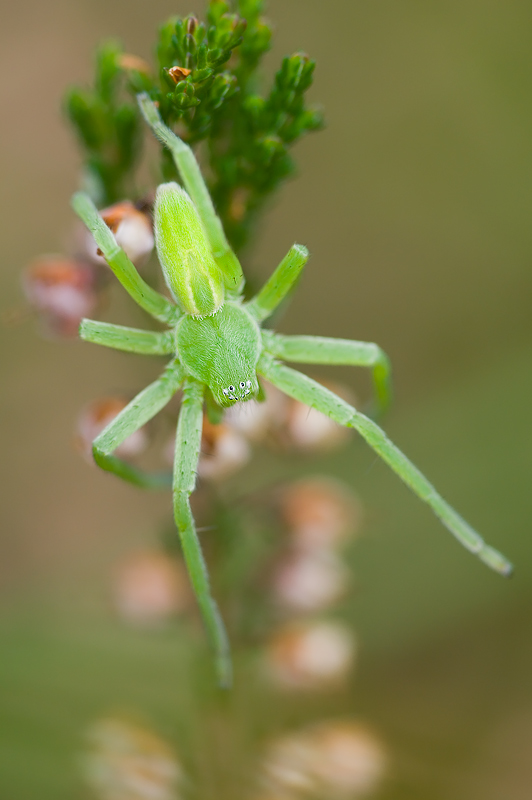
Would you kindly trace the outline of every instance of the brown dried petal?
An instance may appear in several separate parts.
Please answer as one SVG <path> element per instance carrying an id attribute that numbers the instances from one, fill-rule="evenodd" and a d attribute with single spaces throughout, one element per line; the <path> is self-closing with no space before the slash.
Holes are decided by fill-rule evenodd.
<path id="1" fill-rule="evenodd" d="M 168 75 L 171 77 L 176 84 L 187 78 L 191 74 L 191 70 L 184 67 L 178 66 L 174 66 L 167 70 Z"/>

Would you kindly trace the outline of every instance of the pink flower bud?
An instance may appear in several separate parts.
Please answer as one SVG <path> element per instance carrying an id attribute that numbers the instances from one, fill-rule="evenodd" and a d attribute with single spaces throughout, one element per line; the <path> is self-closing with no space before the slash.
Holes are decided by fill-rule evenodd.
<path id="1" fill-rule="evenodd" d="M 308 549 L 334 547 L 345 542 L 348 538 L 356 533 L 360 523 L 362 512 L 360 502 L 344 483 L 334 479 L 325 477 L 315 477 L 301 480 L 286 487 L 281 498 L 281 514 L 289 529 L 291 541 L 297 548 Z"/>
<path id="2" fill-rule="evenodd" d="M 114 604 L 121 617 L 130 624 L 151 625 L 164 622 L 175 615 L 190 609 L 193 604 L 190 582 L 183 562 L 158 551 L 146 551 L 129 555 L 117 568 L 113 584 Z"/>
<path id="3" fill-rule="evenodd" d="M 304 613 L 319 611 L 329 607 L 340 599 L 348 586 L 350 571 L 334 552 L 326 550 L 304 550 L 291 552 L 278 564 L 273 577 L 272 587 L 274 597 L 279 606 L 286 610 Z"/>
<path id="4" fill-rule="evenodd" d="M 115 236 L 117 242 L 136 266 L 140 267 L 146 262 L 154 247 L 154 237 L 151 219 L 144 212 L 140 211 L 129 201 L 122 201 L 100 211 L 102 217 Z M 105 265 L 105 261 L 99 251 L 90 232 L 84 231 L 83 248 L 87 256 L 96 263 Z"/>
<path id="5" fill-rule="evenodd" d="M 288 689 L 323 689 L 335 687 L 344 681 L 352 668 L 355 654 L 355 641 L 353 635 L 348 627 L 340 623 L 323 621 L 293 624 L 287 626 L 276 632 L 267 645 L 265 661 L 268 676 L 275 684 Z"/>
<path id="6" fill-rule="evenodd" d="M 85 457 L 92 463 L 92 442 L 123 409 L 128 404 L 125 399 L 116 397 L 107 397 L 95 400 L 83 410 L 78 419 L 77 426 L 77 443 Z M 126 459 L 133 458 L 141 454 L 146 448 L 148 444 L 148 435 L 145 427 L 142 427 L 130 435 L 114 452 L 116 456 Z"/>
<path id="7" fill-rule="evenodd" d="M 46 333 L 61 337 L 72 337 L 77 335 L 81 319 L 92 314 L 97 306 L 98 298 L 94 268 L 87 264 L 59 256 L 52 255 L 41 257 L 28 266 L 22 277 L 22 285 L 28 301 L 36 311 L 43 322 Z"/>

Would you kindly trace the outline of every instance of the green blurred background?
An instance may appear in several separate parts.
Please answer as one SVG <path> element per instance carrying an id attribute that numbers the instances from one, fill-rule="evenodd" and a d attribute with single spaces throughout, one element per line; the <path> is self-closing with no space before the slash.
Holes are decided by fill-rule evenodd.
<path id="1" fill-rule="evenodd" d="M 270 0 L 268 14 L 278 28 L 267 66 L 273 71 L 282 55 L 302 48 L 318 61 L 312 99 L 325 105 L 328 127 L 297 146 L 300 175 L 284 188 L 266 217 L 250 261 L 257 274 L 266 276 L 294 240 L 307 244 L 313 255 L 281 330 L 378 341 L 390 355 L 395 371 L 396 401 L 384 427 L 470 522 L 517 564 L 510 583 L 494 575 L 464 552 L 375 456 L 358 441 L 324 461 L 290 466 L 258 453 L 245 479 L 250 488 L 288 475 L 291 470 L 329 472 L 349 481 L 367 507 L 364 535 L 355 552 L 356 589 L 350 610 L 363 647 L 346 710 L 370 722 L 386 741 L 392 756 L 391 774 L 378 797 L 384 800 L 526 800 L 532 784 L 532 660 L 529 520 L 532 516 L 530 395 L 532 391 L 532 226 L 532 5 L 510 0 L 451 0 L 445 3 Z M 85 727 L 96 717 L 116 708 L 135 709 L 167 734 L 176 726 L 197 743 L 205 781 L 198 798 L 229 798 L 228 758 L 212 766 L 201 731 L 190 732 L 186 721 L 202 716 L 184 682 L 182 648 L 172 631 L 149 637 L 124 629 L 108 610 L 108 582 L 115 560 L 135 546 L 156 541 L 156 528 L 168 511 L 169 497 L 143 494 L 88 467 L 72 448 L 74 422 L 82 404 L 110 391 L 136 391 L 156 374 L 157 364 L 72 342 L 54 343 L 39 339 L 32 322 L 1 326 L 1 440 L 0 797 L 13 800 L 86 797 L 76 763 Z M 0 34 L 0 94 L 4 120 L 1 165 L 2 238 L 1 307 L 6 313 L 22 304 L 18 272 L 37 253 L 61 251 L 72 221 L 68 198 L 77 185 L 78 152 L 59 110 L 66 86 L 91 80 L 92 49 L 102 37 L 119 36 L 128 51 L 149 57 L 156 26 L 171 13 L 203 12 L 201 2 L 70 0 L 31 1 L 5 9 Z M 233 699 L 235 752 L 255 701 L 243 673 Z M 338 370 L 330 373 L 357 388 L 366 380 Z M 284 708 L 288 721 L 300 712 Z"/>

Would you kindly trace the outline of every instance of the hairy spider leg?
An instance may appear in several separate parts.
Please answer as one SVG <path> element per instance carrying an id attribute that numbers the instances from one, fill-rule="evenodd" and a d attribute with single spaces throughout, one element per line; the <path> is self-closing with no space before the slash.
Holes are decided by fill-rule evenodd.
<path id="1" fill-rule="evenodd" d="M 505 576 L 509 576 L 513 570 L 511 563 L 499 552 L 486 544 L 480 536 L 439 494 L 426 478 L 402 452 L 390 441 L 382 429 L 371 420 L 330 391 L 307 376 L 278 362 L 269 353 L 263 353 L 259 362 L 258 372 L 274 385 L 290 396 L 328 416 L 343 426 L 355 428 L 366 441 L 375 451 L 419 498 L 428 504 L 435 514 L 460 543 L 493 570 Z"/>
<path id="2" fill-rule="evenodd" d="M 217 215 L 209 192 L 204 180 L 198 163 L 191 148 L 163 123 L 157 108 L 146 93 L 141 93 L 137 97 L 140 108 L 145 120 L 155 135 L 170 151 L 186 190 L 190 196 L 201 218 L 215 260 L 222 272 L 226 288 L 239 295 L 244 282 L 244 278 L 240 262 L 230 246 L 225 234 L 221 221 Z"/>
<path id="3" fill-rule="evenodd" d="M 84 318 L 80 324 L 79 333 L 81 340 L 126 352 L 144 355 L 170 355 L 175 354 L 175 335 L 173 330 L 161 332 L 148 331 Z"/>
<path id="4" fill-rule="evenodd" d="M 309 253 L 306 247 L 298 244 L 294 244 L 258 293 L 246 305 L 248 312 L 260 323 L 270 316 L 295 285 L 309 257 Z"/>
<path id="5" fill-rule="evenodd" d="M 174 326 L 181 315 L 180 309 L 162 295 L 150 287 L 141 277 L 123 249 L 119 247 L 113 234 L 99 214 L 94 204 L 88 195 L 82 192 L 77 192 L 72 199 L 72 206 L 74 210 L 92 234 L 96 243 L 107 263 L 122 285 L 138 305 L 149 314 L 160 321 Z"/>
<path id="6" fill-rule="evenodd" d="M 93 457 L 99 467 L 116 475 L 124 480 L 146 489 L 168 488 L 171 484 L 171 475 L 167 473 L 148 473 L 112 455 L 113 451 L 130 435 L 152 418 L 166 405 L 181 386 L 185 374 L 180 363 L 176 359 L 169 363 L 160 377 L 137 395 L 112 421 L 96 438 L 93 443 Z"/>
<path id="7" fill-rule="evenodd" d="M 200 452 L 203 416 L 203 398 L 205 386 L 194 378 L 188 377 L 184 381 L 183 394 L 177 428 L 175 454 L 173 488 L 174 516 L 189 574 L 215 656 L 216 668 L 219 683 L 224 688 L 230 688 L 232 681 L 232 671 L 229 641 L 216 603 L 211 593 L 208 574 L 197 533 L 190 505 L 189 498 L 195 487 L 197 466 Z"/>
<path id="8" fill-rule="evenodd" d="M 377 400 L 376 410 L 379 415 L 386 410 L 392 400 L 391 369 L 388 357 L 377 344 L 352 340 L 299 335 L 293 336 L 281 335 L 265 330 L 262 333 L 264 348 L 270 353 L 286 361 L 301 363 L 368 367 L 372 369 L 373 383 Z"/>

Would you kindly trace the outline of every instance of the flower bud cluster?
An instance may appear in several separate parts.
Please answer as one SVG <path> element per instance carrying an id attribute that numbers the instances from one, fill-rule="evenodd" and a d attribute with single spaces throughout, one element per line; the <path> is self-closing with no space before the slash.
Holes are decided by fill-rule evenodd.
<path id="1" fill-rule="evenodd" d="M 298 52 L 284 59 L 270 89 L 264 96 L 258 93 L 261 61 L 270 47 L 273 26 L 262 16 L 263 0 L 247 0 L 236 4 L 220 0 L 209 0 L 205 22 L 193 16 L 171 18 L 160 27 L 156 47 L 157 64 L 153 68 L 138 56 L 124 52 L 115 41 L 104 43 L 98 50 L 93 88 L 72 88 L 66 97 L 65 108 L 82 146 L 88 184 L 93 198 L 99 206 L 115 202 L 131 193 L 135 171 L 141 153 L 142 127 L 134 95 L 145 91 L 156 104 L 163 121 L 189 143 L 206 142 L 212 176 L 210 189 L 230 244 L 237 249 L 245 243 L 258 210 L 265 200 L 295 169 L 289 148 L 304 135 L 323 126 L 321 110 L 306 106 L 306 94 L 311 85 L 315 63 L 304 53 Z M 168 155 L 162 151 L 162 170 L 165 181 L 178 177 Z"/>
<path id="2" fill-rule="evenodd" d="M 289 452 L 320 453 L 341 445 L 345 442 L 349 432 L 319 412 L 289 398 L 270 384 L 265 384 L 265 400 L 261 402 L 251 401 L 233 406 L 226 410 L 220 424 L 212 424 L 204 414 L 201 452 L 198 467 L 198 476 L 208 481 L 220 482 L 230 477 L 244 467 L 251 459 L 253 445 L 262 444 L 270 445 L 275 449 Z M 175 438 L 173 434 L 164 451 L 164 460 L 169 465 L 173 464 Z M 347 399 L 348 393 L 343 386 L 338 391 Z"/>
<path id="3" fill-rule="evenodd" d="M 360 503 L 345 485 L 329 478 L 312 477 L 284 487 L 279 503 L 281 522 L 286 532 L 286 543 L 273 569 L 270 590 L 277 609 L 285 621 L 272 633 L 266 646 L 265 664 L 268 677 L 279 687 L 304 690 L 334 688 L 345 682 L 352 668 L 356 653 L 356 640 L 350 628 L 341 622 L 324 619 L 322 615 L 340 601 L 348 589 L 350 572 L 342 557 L 341 548 L 358 533 L 361 517 Z"/>

